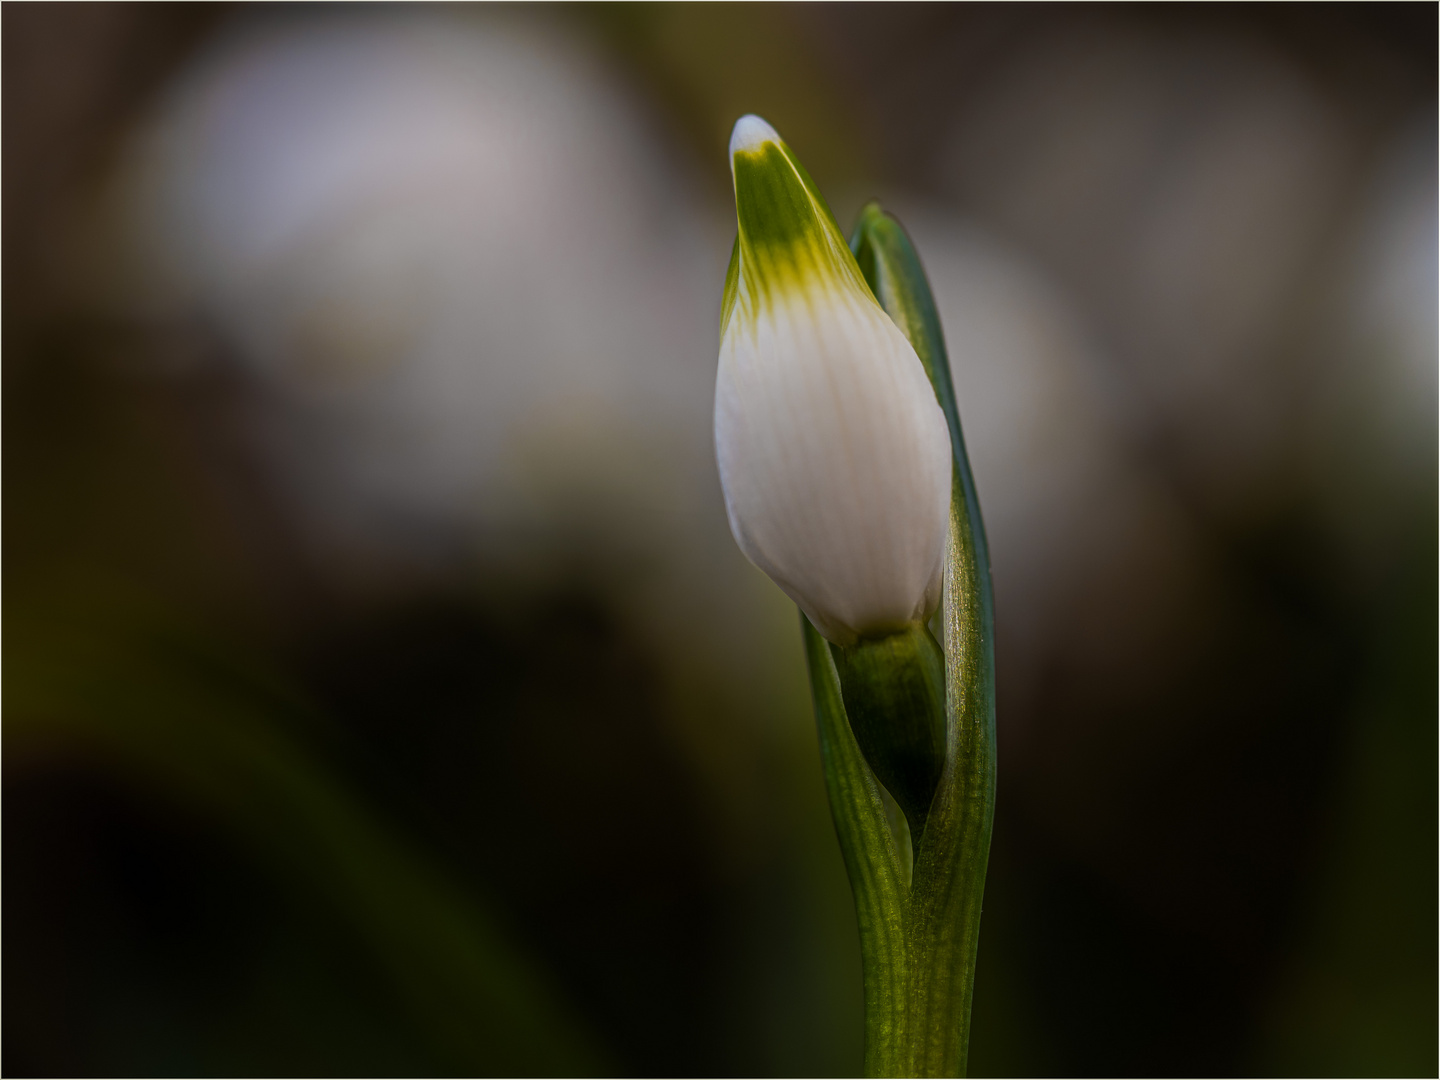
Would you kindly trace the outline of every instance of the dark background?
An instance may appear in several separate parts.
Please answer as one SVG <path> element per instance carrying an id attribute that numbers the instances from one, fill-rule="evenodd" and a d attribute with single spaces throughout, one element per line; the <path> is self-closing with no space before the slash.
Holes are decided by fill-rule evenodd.
<path id="1" fill-rule="evenodd" d="M 709 449 L 716 311 L 733 222 L 723 148 L 738 114 L 761 112 L 804 160 L 843 223 L 877 193 L 906 221 L 937 288 L 995 561 L 1000 783 L 975 999 L 973 1075 L 1427 1075 L 1436 1073 L 1436 8 L 1432 5 L 385 8 L 34 4 L 3 10 L 4 898 L 6 1074 L 550 1073 L 844 1075 L 859 1071 L 861 998 L 853 914 L 821 787 L 794 610 L 733 548 Z"/>

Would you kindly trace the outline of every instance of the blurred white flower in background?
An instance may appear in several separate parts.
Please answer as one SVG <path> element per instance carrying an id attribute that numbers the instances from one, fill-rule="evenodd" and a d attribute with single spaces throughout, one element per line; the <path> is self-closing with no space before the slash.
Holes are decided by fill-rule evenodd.
<path id="1" fill-rule="evenodd" d="M 945 167 L 948 186 L 1047 262 L 1091 315 L 1128 399 L 1126 423 L 1138 439 L 1180 462 L 1208 501 L 1231 507 L 1273 483 L 1286 468 L 1298 417 L 1290 337 L 1302 310 L 1361 154 L 1342 114 L 1286 58 L 1253 41 L 1219 36 L 1098 27 L 1042 35 L 957 113 Z"/>
<path id="2" fill-rule="evenodd" d="M 928 225 L 900 206 L 935 282 L 991 543 L 1000 631 L 1001 716 L 1018 714 L 1048 668 L 1087 672 L 1117 700 L 1185 664 L 1226 600 L 1206 533 L 1222 522 L 1234 531 L 1311 491 L 1332 504 L 1336 532 L 1357 537 L 1355 570 L 1402 531 L 1380 519 L 1416 502 L 1393 487 L 1407 473 L 1433 486 L 1436 324 L 1433 116 L 1395 133 L 1390 149 L 1370 142 L 1373 118 L 1350 116 L 1291 59 L 1252 39 L 1095 24 L 1038 35 L 985 75 L 957 109 L 939 169 L 945 190 L 968 207 L 992 239 L 937 243 L 947 215 L 935 210 Z"/>
<path id="3" fill-rule="evenodd" d="M 1440 348 L 1440 230 L 1436 204 L 1435 115 L 1427 113 L 1412 118 L 1393 133 L 1360 186 L 1360 198 L 1342 236 L 1341 257 L 1329 270 L 1325 302 L 1311 330 L 1308 349 L 1318 360 L 1319 384 L 1308 446 L 1314 485 L 1334 530 L 1350 551 L 1352 572 L 1368 586 L 1383 578 L 1416 514 L 1428 516 L 1433 506 L 1438 357 Z"/>
<path id="4" fill-rule="evenodd" d="M 715 314 L 727 239 L 701 206 L 637 108 L 595 57 L 556 33 L 522 25 L 424 16 L 281 23 L 224 39 L 173 90 L 139 145 L 129 176 L 131 226 L 155 300 L 203 314 L 277 399 L 262 436 L 304 521 L 330 555 L 428 560 L 483 542 L 522 556 L 534 541 L 564 528 L 601 529 L 628 514 L 664 533 L 715 489 L 707 441 Z M 646 532 L 619 524 L 627 542 Z"/>
<path id="5" fill-rule="evenodd" d="M 933 204 L 899 199 L 891 206 L 922 246 L 921 255 L 939 308 L 968 450 L 979 488 L 995 583 L 1005 709 L 1001 721 L 1008 754 L 1025 755 L 1029 742 L 1017 719 L 1031 714 L 1055 656 L 1080 657 L 1099 671 L 1140 667 L 1162 672 L 1168 659 L 1183 652 L 1194 629 L 1181 619 L 1201 573 L 1194 527 L 1158 478 L 1133 456 L 1125 438 L 1125 399 L 1116 392 L 1101 340 L 1068 296 L 1019 251 L 981 227 Z M 1114 691 L 1117 697 L 1147 692 L 1145 682 L 1131 674 Z"/>

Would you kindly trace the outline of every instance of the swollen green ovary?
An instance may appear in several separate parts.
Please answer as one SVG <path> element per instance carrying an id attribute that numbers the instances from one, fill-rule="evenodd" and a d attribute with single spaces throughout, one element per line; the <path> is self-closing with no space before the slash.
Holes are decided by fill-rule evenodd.
<path id="1" fill-rule="evenodd" d="M 944 654 L 926 626 L 915 622 L 903 630 L 880 637 L 863 638 L 851 646 L 832 646 L 849 723 L 868 764 L 905 814 L 916 851 L 919 847 L 929 809 L 945 764 L 946 748 Z"/>

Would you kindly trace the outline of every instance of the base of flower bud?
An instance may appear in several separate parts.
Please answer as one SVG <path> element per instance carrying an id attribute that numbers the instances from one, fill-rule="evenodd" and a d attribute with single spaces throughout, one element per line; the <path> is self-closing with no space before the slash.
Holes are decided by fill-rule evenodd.
<path id="1" fill-rule="evenodd" d="M 941 648 L 926 625 L 916 622 L 905 629 L 882 637 L 864 638 L 849 646 L 831 645 L 850 727 L 871 769 L 904 813 L 911 832 L 913 850 L 918 854 L 928 813 L 946 761 L 945 662 Z"/>

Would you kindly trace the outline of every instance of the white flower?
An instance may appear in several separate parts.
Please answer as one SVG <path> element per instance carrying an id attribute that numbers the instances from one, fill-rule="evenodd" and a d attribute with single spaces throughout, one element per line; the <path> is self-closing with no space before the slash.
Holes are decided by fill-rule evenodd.
<path id="1" fill-rule="evenodd" d="M 875 300 L 825 203 L 794 155 L 765 120 L 745 115 L 735 125 L 730 145 L 739 232 L 724 292 L 715 412 L 716 453 L 732 532 L 745 555 L 790 595 L 824 636 L 839 645 L 892 631 L 928 616 L 938 603 L 951 487 L 952 456 L 946 423 L 916 351 Z"/>

